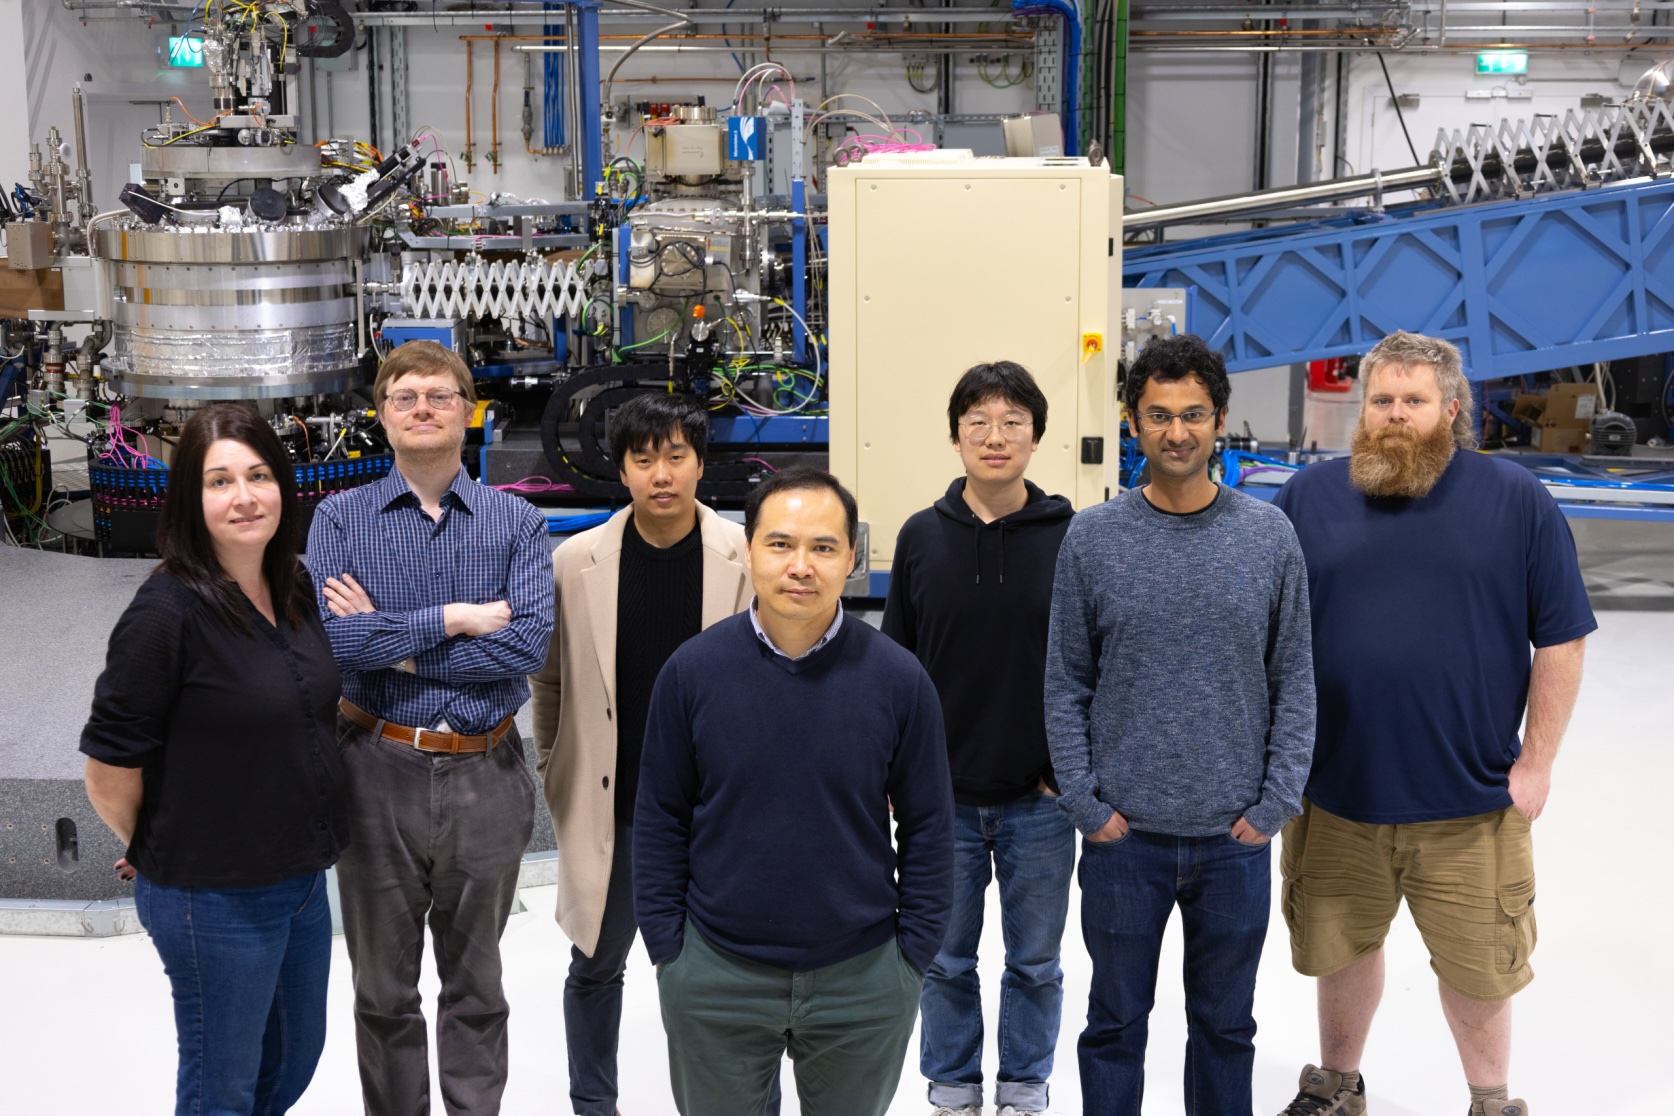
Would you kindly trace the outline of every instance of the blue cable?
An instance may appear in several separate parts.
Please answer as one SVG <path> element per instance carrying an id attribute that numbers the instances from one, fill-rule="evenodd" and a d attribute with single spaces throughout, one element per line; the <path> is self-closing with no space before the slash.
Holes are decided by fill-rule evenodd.
<path id="1" fill-rule="evenodd" d="M 731 57 L 737 66 L 741 75 L 746 72 L 746 68 L 737 53 L 731 53 Z M 730 10 L 733 7 L 735 0 L 727 0 L 725 7 Z M 727 32 L 726 23 L 721 24 L 721 31 L 724 36 Z M 729 47 L 731 40 L 727 40 Z"/>
<path id="2" fill-rule="evenodd" d="M 1078 153 L 1079 136 L 1078 119 L 1079 83 L 1079 58 L 1081 51 L 1081 27 L 1077 10 L 1066 0 L 1013 0 L 1012 7 L 1014 14 L 1027 14 L 1037 11 L 1050 11 L 1063 17 L 1068 38 L 1064 67 L 1065 79 L 1063 100 L 1064 154 L 1073 156 Z"/>
<path id="3" fill-rule="evenodd" d="M 543 54 L 543 146 L 549 150 L 561 147 L 565 144 L 564 54 L 558 51 L 548 51 Z M 563 38 L 562 29 L 556 25 L 545 24 L 542 33 L 550 40 Z M 542 6 L 548 11 L 560 10 L 561 5 L 549 1 Z"/>
<path id="4" fill-rule="evenodd" d="M 579 532 L 605 523 L 613 513 L 609 512 L 564 516 L 546 516 L 549 534 L 566 534 Z"/>
<path id="5" fill-rule="evenodd" d="M 9 367 L 15 363 L 22 364 L 25 353 L 0 361 L 0 406 L 3 406 L 13 393 L 13 386 L 19 378 L 18 373 Z M 19 392 L 20 398 L 23 393 Z"/>

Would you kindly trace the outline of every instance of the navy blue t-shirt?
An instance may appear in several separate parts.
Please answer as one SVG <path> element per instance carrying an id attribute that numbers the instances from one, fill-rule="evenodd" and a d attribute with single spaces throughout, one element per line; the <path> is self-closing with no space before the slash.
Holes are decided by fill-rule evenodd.
<path id="1" fill-rule="evenodd" d="M 1289 480 L 1273 502 L 1290 517 L 1302 546 L 1310 583 L 1318 717 L 1313 765 L 1305 794 L 1315 805 L 1334 815 L 1369 824 L 1397 824 L 1480 815 L 1509 806 L 1507 771 L 1519 756 L 1532 650 L 1581 638 L 1597 627 L 1584 587 L 1570 530 L 1556 503 L 1531 472 L 1516 463 L 1472 452 L 1459 452 L 1430 494 L 1418 499 L 1369 497 L 1350 485 L 1347 457 L 1311 465 Z"/>

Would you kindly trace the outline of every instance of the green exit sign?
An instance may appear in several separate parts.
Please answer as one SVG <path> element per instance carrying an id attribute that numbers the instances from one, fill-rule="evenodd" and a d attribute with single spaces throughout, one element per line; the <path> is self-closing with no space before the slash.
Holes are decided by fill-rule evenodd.
<path id="1" fill-rule="evenodd" d="M 1527 73 L 1528 55 L 1526 51 L 1491 51 L 1476 54 L 1476 74 L 1481 75 L 1521 75 Z"/>
<path id="2" fill-rule="evenodd" d="M 203 67 L 205 64 L 203 56 L 203 40 L 195 37 L 177 36 L 169 36 L 168 64 L 175 67 Z"/>

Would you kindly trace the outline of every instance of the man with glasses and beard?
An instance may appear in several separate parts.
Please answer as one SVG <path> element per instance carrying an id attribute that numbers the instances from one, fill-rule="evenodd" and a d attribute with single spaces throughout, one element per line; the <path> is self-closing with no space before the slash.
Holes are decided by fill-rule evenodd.
<path id="1" fill-rule="evenodd" d="M 1135 360 L 1124 386 L 1124 402 L 1150 468 L 1149 483 L 1076 515 L 1061 546 L 1052 600 L 1045 680 L 1046 729 L 1063 808 L 1085 837 L 1080 867 L 1082 931 L 1093 966 L 1087 1025 L 1078 1042 L 1084 1116 L 1140 1116 L 1147 1040 L 1164 932 L 1175 906 L 1181 911 L 1188 1034 L 1185 1078 L 1188 1115 L 1251 1116 L 1254 1054 L 1253 994 L 1270 912 L 1270 839 L 1298 812 L 1312 747 L 1314 706 L 1305 569 L 1294 533 L 1282 513 L 1212 480 L 1207 469 L 1225 425 L 1230 387 L 1223 359 L 1193 335 L 1154 340 Z"/>
<path id="2" fill-rule="evenodd" d="M 1349 456 L 1311 466 L 1287 482 L 1275 502 L 1292 520 L 1306 558 L 1311 594 L 1319 727 L 1303 813 L 1286 827 L 1283 845 L 1284 907 L 1296 970 L 1317 977 L 1321 1062 L 1303 1069 L 1299 1092 L 1282 1116 L 1360 1116 L 1368 1110 L 1361 1058 L 1384 985 L 1383 940 L 1403 897 L 1425 941 L 1471 1094 L 1469 1116 L 1527 1116 L 1527 1103 L 1509 1098 L 1510 998 L 1533 979 L 1528 959 L 1536 940 L 1531 826 L 1549 797 L 1552 766 L 1579 689 L 1585 636 L 1595 628 L 1567 523 L 1532 473 L 1514 462 L 1470 452 L 1475 443 L 1470 390 L 1457 348 L 1445 341 L 1399 331 L 1380 342 L 1362 361 L 1365 402 Z"/>

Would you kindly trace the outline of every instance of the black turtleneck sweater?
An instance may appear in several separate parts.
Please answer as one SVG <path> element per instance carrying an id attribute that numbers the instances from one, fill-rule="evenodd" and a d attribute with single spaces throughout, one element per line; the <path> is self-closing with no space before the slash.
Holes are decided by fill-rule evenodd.
<path id="1" fill-rule="evenodd" d="M 702 629 L 702 557 L 700 529 L 695 526 L 682 540 L 667 548 L 657 548 L 643 539 L 630 515 L 625 523 L 617 599 L 616 686 L 617 754 L 614 782 L 615 817 L 618 825 L 632 824 L 648 705 L 657 676 L 675 649 Z"/>
<path id="2" fill-rule="evenodd" d="M 907 519 L 898 537 L 881 630 L 918 656 L 935 685 L 942 704 L 956 801 L 963 805 L 995 805 L 1017 799 L 1035 789 L 1042 779 L 1054 785 L 1044 725 L 1044 672 L 1053 582 L 1059 548 L 1074 512 L 1067 498 L 1049 495 L 1027 481 L 1028 502 L 1016 512 L 985 524 L 964 501 L 965 478 L 958 478 L 936 504 Z"/>
<path id="3" fill-rule="evenodd" d="M 911 655 L 865 623 L 845 622 L 829 644 L 793 662 L 760 641 L 746 612 L 713 625 L 681 646 L 664 668 L 652 697 L 635 819 L 633 871 L 636 913 L 650 958 L 659 965 L 680 953 L 687 917 L 705 939 L 731 953 L 778 968 L 805 972 L 847 960 L 896 939 L 906 959 L 922 973 L 934 958 L 947 928 L 952 903 L 953 811 L 939 703 L 929 678 Z"/>

